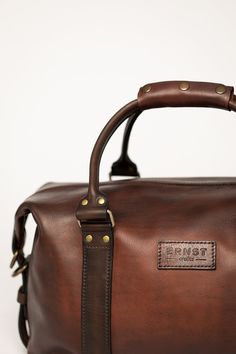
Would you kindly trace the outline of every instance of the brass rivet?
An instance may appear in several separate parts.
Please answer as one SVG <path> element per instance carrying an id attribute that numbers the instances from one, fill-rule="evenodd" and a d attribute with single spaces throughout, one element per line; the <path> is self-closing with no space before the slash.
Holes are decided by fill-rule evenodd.
<path id="1" fill-rule="evenodd" d="M 181 82 L 179 85 L 179 89 L 182 91 L 186 91 L 190 88 L 190 84 L 187 82 Z"/>
<path id="2" fill-rule="evenodd" d="M 107 235 L 103 236 L 103 242 L 105 243 L 109 243 L 110 239 L 111 238 Z"/>
<path id="3" fill-rule="evenodd" d="M 85 239 L 87 243 L 88 241 L 88 243 L 92 242 L 93 238 L 93 236 L 89 234 L 90 235 L 86 235 Z"/>
<path id="4" fill-rule="evenodd" d="M 85 206 L 88 205 L 88 200 L 87 199 L 83 199 L 81 203 L 84 207 Z"/>
<path id="5" fill-rule="evenodd" d="M 152 87 L 150 86 L 152 85 L 148 84 L 143 87 L 143 91 L 146 93 L 150 92 Z"/>
<path id="6" fill-rule="evenodd" d="M 220 85 L 216 87 L 216 93 L 222 95 L 220 94 L 224 94 L 226 91 L 226 87 L 224 85 Z"/>
<path id="7" fill-rule="evenodd" d="M 105 204 L 105 199 L 102 197 L 101 196 L 98 200 L 98 204 L 101 205 Z"/>

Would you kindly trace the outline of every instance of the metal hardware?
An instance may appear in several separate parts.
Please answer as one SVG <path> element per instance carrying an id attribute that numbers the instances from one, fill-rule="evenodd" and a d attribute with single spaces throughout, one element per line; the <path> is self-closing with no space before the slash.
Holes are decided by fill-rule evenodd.
<path id="1" fill-rule="evenodd" d="M 190 88 L 190 84 L 187 82 L 181 82 L 179 85 L 179 89 L 182 91 L 186 91 Z"/>
<path id="2" fill-rule="evenodd" d="M 143 87 L 143 91 L 146 93 L 150 92 L 152 87 L 150 86 L 152 85 L 148 84 Z"/>
<path id="3" fill-rule="evenodd" d="M 92 242 L 93 238 L 94 237 L 90 234 L 88 234 L 87 236 L 86 234 L 85 241 L 88 243 Z"/>
<path id="4" fill-rule="evenodd" d="M 216 91 L 217 94 L 221 95 L 225 93 L 226 91 L 226 87 L 224 85 L 221 85 L 217 86 L 215 91 Z"/>
<path id="5" fill-rule="evenodd" d="M 12 269 L 14 266 L 16 262 L 20 251 L 18 249 L 14 254 L 10 263 L 10 268 Z"/>
<path id="6" fill-rule="evenodd" d="M 25 263 L 23 266 L 19 267 L 12 273 L 12 277 L 15 277 L 19 275 L 25 271 L 28 267 L 28 263 Z"/>
<path id="7" fill-rule="evenodd" d="M 105 243 L 109 243 L 110 239 L 111 238 L 107 235 L 104 235 L 103 238 L 103 242 Z"/>
<path id="8" fill-rule="evenodd" d="M 114 217 L 111 211 L 111 210 L 108 209 L 107 212 L 109 216 L 112 227 L 116 226 L 115 225 L 115 222 Z M 79 219 L 77 221 L 80 228 L 81 228 L 81 223 Z"/>
<path id="9" fill-rule="evenodd" d="M 98 204 L 100 205 L 104 205 L 105 203 L 105 199 L 102 197 L 101 196 L 98 200 Z"/>
<path id="10" fill-rule="evenodd" d="M 113 228 L 114 228 L 115 224 L 114 216 L 113 215 L 111 211 L 111 210 L 108 209 L 107 212 L 110 218 L 111 223 Z"/>
<path id="11" fill-rule="evenodd" d="M 83 199 L 81 203 L 84 207 L 85 206 L 88 205 L 88 200 L 87 199 Z"/>

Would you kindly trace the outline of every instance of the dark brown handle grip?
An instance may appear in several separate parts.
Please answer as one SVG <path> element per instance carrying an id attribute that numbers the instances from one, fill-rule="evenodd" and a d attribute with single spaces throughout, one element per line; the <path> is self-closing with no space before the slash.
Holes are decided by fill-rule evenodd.
<path id="1" fill-rule="evenodd" d="M 229 102 L 233 92 L 233 87 L 226 86 L 221 84 L 198 82 L 176 81 L 169 81 L 167 82 L 161 82 L 148 84 L 140 88 L 138 95 L 138 102 L 139 106 L 142 110 L 151 108 L 170 107 L 209 107 L 229 110 Z"/>
<path id="2" fill-rule="evenodd" d="M 236 98 L 233 94 L 233 88 L 219 84 L 196 82 L 188 82 L 173 81 L 169 82 L 164 82 L 145 85 L 139 92 L 138 99 L 131 102 L 118 111 L 111 119 L 104 128 L 99 137 L 95 145 L 91 156 L 90 165 L 90 173 L 88 190 L 88 194 L 81 201 L 77 211 L 77 218 L 82 222 L 87 222 L 93 220 L 107 221 L 109 219 L 107 214 L 108 202 L 106 198 L 99 189 L 99 170 L 101 158 L 104 150 L 110 138 L 119 126 L 129 117 L 134 114 L 137 114 L 146 109 L 162 107 L 209 107 L 236 111 Z"/>
<path id="3" fill-rule="evenodd" d="M 198 95 L 194 94 L 194 100 L 201 98 L 199 95 L 199 89 L 204 93 L 205 83 L 195 82 L 191 83 L 183 81 L 181 82 L 177 81 L 171 82 L 163 82 L 152 84 L 148 84 L 142 87 L 139 92 L 139 97 L 140 105 L 149 108 L 155 106 L 160 106 L 160 104 L 167 106 L 175 106 L 180 104 L 180 98 L 189 100 L 187 93 L 188 90 L 191 96 L 191 100 L 185 104 L 188 105 L 193 104 L 192 93 L 198 89 Z M 135 163 L 129 159 L 128 150 L 129 140 L 133 126 L 139 114 L 130 117 L 128 121 L 124 132 L 120 158 L 113 163 L 111 168 L 110 177 L 115 176 L 128 176 L 139 177 L 138 169 Z M 209 101 L 212 92 L 216 95 L 224 95 L 222 101 L 227 107 L 228 101 L 225 94 L 227 90 L 231 93 L 232 89 L 231 87 L 226 87 L 220 84 L 219 85 L 211 84 L 215 90 L 211 90 L 208 94 L 204 96 L 204 104 L 208 106 L 213 101 Z M 186 91 L 186 95 L 181 97 L 180 91 Z M 209 83 L 207 88 L 209 91 Z M 214 100 L 219 98 L 218 96 Z"/>

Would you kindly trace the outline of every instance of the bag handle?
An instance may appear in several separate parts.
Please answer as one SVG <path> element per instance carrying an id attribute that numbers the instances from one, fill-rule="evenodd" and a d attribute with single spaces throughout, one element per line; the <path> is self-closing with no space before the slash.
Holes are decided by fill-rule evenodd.
<path id="1" fill-rule="evenodd" d="M 139 112 L 134 114 L 129 117 L 124 131 L 122 143 L 121 154 L 119 158 L 112 164 L 111 169 L 111 170 L 109 174 L 110 181 L 112 178 L 112 176 L 119 176 L 136 177 L 140 177 L 140 175 L 137 166 L 130 158 L 128 154 L 128 149 L 130 137 L 131 132 L 133 128 L 133 126 L 141 112 Z"/>
<path id="2" fill-rule="evenodd" d="M 129 157 L 128 152 L 128 148 L 131 132 L 136 121 L 138 117 L 141 112 L 137 114 L 132 115 L 134 116 L 129 117 L 123 136 L 122 146 L 121 153 L 120 157 L 112 164 L 111 171 L 109 175 L 110 180 L 112 176 L 117 176 L 140 177 L 137 166 Z M 189 83 L 187 82 L 182 82 L 181 85 L 182 90 L 186 90 L 187 91 L 189 87 Z M 224 86 L 219 84 L 216 88 L 217 92 L 223 92 L 224 90 Z M 149 86 L 151 91 L 150 83 L 149 85 L 145 85 L 143 89 L 146 91 L 149 91 Z M 158 83 L 159 88 L 165 84 L 167 83 Z M 160 90 L 159 93 L 160 95 Z"/>
<path id="3" fill-rule="evenodd" d="M 130 116 L 151 108 L 172 107 L 208 107 L 236 111 L 236 96 L 233 96 L 234 88 L 220 84 L 201 82 L 173 81 L 166 81 L 168 82 L 151 83 L 140 88 L 137 99 L 129 103 L 119 110 L 111 119 L 104 128 L 99 137 L 94 147 L 90 161 L 90 172 L 88 190 L 87 195 L 81 200 L 77 210 L 77 217 L 80 222 L 99 221 L 109 222 L 111 215 L 108 209 L 108 201 L 105 195 L 99 190 L 99 170 L 101 158 L 104 150 L 109 140 L 118 127 Z"/>

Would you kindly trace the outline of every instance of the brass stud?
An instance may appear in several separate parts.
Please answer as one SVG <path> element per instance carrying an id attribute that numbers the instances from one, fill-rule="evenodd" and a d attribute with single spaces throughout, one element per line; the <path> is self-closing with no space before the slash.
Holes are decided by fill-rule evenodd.
<path id="1" fill-rule="evenodd" d="M 83 199 L 81 203 L 84 207 L 85 206 L 88 205 L 88 200 L 87 199 Z"/>
<path id="2" fill-rule="evenodd" d="M 226 87 L 224 85 L 221 85 L 217 86 L 215 91 L 216 91 L 217 94 L 221 95 L 225 93 L 226 91 Z"/>
<path id="3" fill-rule="evenodd" d="M 179 89 L 182 91 L 186 91 L 190 88 L 190 84 L 187 82 L 181 82 L 179 85 Z"/>
<path id="4" fill-rule="evenodd" d="M 89 234 L 87 235 L 86 235 L 85 239 L 87 243 L 88 243 L 92 242 L 93 238 L 93 236 Z"/>
<path id="5" fill-rule="evenodd" d="M 98 200 L 98 204 L 100 205 L 104 205 L 105 203 L 105 199 L 102 197 L 101 196 Z"/>
<path id="6" fill-rule="evenodd" d="M 150 86 L 152 85 L 148 84 L 143 87 L 143 91 L 146 93 L 150 92 L 152 87 Z"/>
<path id="7" fill-rule="evenodd" d="M 110 239 L 111 238 L 107 235 L 103 236 L 103 242 L 105 243 L 109 243 Z"/>

